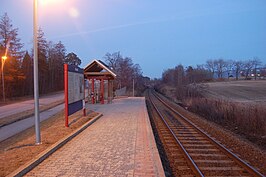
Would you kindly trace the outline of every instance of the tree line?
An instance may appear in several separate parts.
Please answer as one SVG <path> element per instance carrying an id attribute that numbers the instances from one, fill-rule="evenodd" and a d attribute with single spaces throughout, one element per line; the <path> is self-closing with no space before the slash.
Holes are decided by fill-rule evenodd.
<path id="1" fill-rule="evenodd" d="M 114 89 L 119 89 L 125 87 L 127 88 L 127 92 L 131 92 L 133 88 L 133 81 L 135 86 L 136 91 L 136 95 L 141 95 L 141 94 L 145 88 L 145 83 L 149 81 L 150 80 L 148 77 L 144 77 L 142 74 L 141 68 L 139 64 L 134 64 L 131 57 L 123 57 L 120 52 L 115 52 L 113 53 L 106 53 L 104 57 L 103 57 L 107 65 L 115 72 L 117 76 L 114 82 Z"/>
<path id="2" fill-rule="evenodd" d="M 229 74 L 234 74 L 237 81 L 239 78 L 240 74 L 246 78 L 244 79 L 247 79 L 253 74 L 256 81 L 258 74 L 258 69 L 264 67 L 262 66 L 262 62 L 259 58 L 255 57 L 253 59 L 245 60 L 234 60 L 214 59 L 210 59 L 206 61 L 205 68 L 212 73 L 212 78 L 217 72 L 217 77 L 220 78 L 224 78 L 223 73 L 226 73 L 228 78 L 231 75 Z M 266 74 L 264 70 L 262 70 L 261 69 L 260 74 L 264 75 Z M 265 65 L 264 68 L 266 68 Z"/>
<path id="3" fill-rule="evenodd" d="M 23 44 L 20 39 L 18 35 L 18 28 L 14 28 L 11 20 L 6 13 L 0 18 L 0 56 L 8 56 L 4 63 L 2 59 L 0 63 L 2 67 L 3 66 L 5 90 L 5 97 L 15 97 L 29 95 L 33 95 L 33 48 L 30 52 L 23 50 Z M 39 88 L 40 94 L 44 94 L 50 92 L 62 90 L 64 85 L 63 65 L 64 63 L 77 65 L 81 65 L 81 60 L 76 54 L 72 52 L 67 54 L 66 49 L 64 45 L 61 41 L 57 42 L 49 41 L 45 38 L 45 34 L 41 28 L 39 28 L 38 33 L 38 66 L 39 70 L 38 74 L 39 80 Z M 1 86 L 0 90 L 2 94 L 2 76 L 1 74 Z M 1 97 L 3 96 L 1 93 Z"/>
<path id="4" fill-rule="evenodd" d="M 182 64 L 177 65 L 175 68 L 171 68 L 166 70 L 162 73 L 162 82 L 167 83 L 171 85 L 181 85 L 193 83 L 197 83 L 214 79 L 220 79 L 232 77 L 233 74 L 237 81 L 241 76 L 247 79 L 253 74 L 256 80 L 259 73 L 260 76 L 266 76 L 266 66 L 263 67 L 261 60 L 256 57 L 254 59 L 248 60 L 233 60 L 215 59 L 211 59 L 207 60 L 205 64 L 198 65 L 195 67 L 189 66 L 185 68 Z"/>
<path id="5" fill-rule="evenodd" d="M 266 77 L 266 66 L 263 66 L 261 60 L 256 57 L 254 59 L 246 60 L 233 60 L 215 59 L 211 59 L 207 60 L 205 64 L 198 65 L 195 67 L 189 66 L 185 67 L 181 64 L 177 65 L 175 68 L 171 68 L 166 70 L 162 73 L 162 77 L 156 85 L 168 85 L 176 88 L 176 95 L 179 100 L 185 97 L 190 93 L 197 93 L 197 88 L 193 87 L 194 86 L 190 84 L 204 82 L 218 79 L 219 80 L 228 79 L 234 75 L 235 79 L 238 80 L 240 79 L 240 75 L 243 79 L 251 79 L 252 77 L 256 80 L 258 76 Z"/>

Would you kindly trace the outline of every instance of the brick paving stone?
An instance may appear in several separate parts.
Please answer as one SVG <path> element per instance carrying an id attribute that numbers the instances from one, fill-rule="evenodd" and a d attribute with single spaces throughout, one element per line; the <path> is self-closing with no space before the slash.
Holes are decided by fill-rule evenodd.
<path id="1" fill-rule="evenodd" d="M 26 175 L 27 176 L 89 176 L 102 177 L 106 176 L 123 177 L 143 176 L 158 177 L 164 176 L 163 170 L 152 132 L 145 104 L 144 98 L 126 98 L 115 100 L 113 104 L 99 105 L 89 105 L 89 109 L 103 113 L 103 116 L 97 121 L 45 160 Z"/>

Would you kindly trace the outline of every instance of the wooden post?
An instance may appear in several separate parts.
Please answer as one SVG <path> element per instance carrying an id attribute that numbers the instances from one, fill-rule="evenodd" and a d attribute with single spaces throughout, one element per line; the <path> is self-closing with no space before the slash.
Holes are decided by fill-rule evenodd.
<path id="1" fill-rule="evenodd" d="M 101 79 L 100 82 L 100 98 L 101 104 L 104 104 L 104 79 Z"/>
<path id="2" fill-rule="evenodd" d="M 108 103 L 111 103 L 111 82 L 112 81 L 108 80 Z"/>
<path id="3" fill-rule="evenodd" d="M 94 78 L 92 78 L 92 104 L 95 104 L 95 95 L 94 90 L 95 92 L 94 87 Z"/>
<path id="4" fill-rule="evenodd" d="M 114 99 L 113 86 L 113 79 L 111 82 L 111 104 L 113 99 Z"/>
<path id="5" fill-rule="evenodd" d="M 90 89 L 89 79 L 87 79 L 88 83 L 88 90 L 87 89 L 88 95 L 87 94 L 88 99 L 88 103 L 90 98 L 90 94 L 89 90 L 90 91 L 89 87 Z"/>
<path id="6" fill-rule="evenodd" d="M 84 94 L 83 105 L 83 116 L 86 116 L 86 108 L 85 95 L 86 97 L 85 90 L 86 89 L 85 78 L 83 81 L 84 88 L 83 92 L 84 90 Z"/>

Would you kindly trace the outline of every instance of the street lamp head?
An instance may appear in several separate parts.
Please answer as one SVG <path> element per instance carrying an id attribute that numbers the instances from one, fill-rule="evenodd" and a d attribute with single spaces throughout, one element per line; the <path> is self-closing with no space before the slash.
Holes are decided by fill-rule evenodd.
<path id="1" fill-rule="evenodd" d="M 5 60 L 7 59 L 7 56 L 2 56 L 2 59 Z"/>

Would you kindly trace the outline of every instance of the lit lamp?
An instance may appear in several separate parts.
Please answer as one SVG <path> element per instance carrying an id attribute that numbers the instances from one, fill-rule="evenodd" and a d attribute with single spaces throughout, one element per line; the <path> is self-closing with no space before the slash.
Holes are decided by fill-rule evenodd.
<path id="1" fill-rule="evenodd" d="M 5 92 L 4 79 L 4 65 L 5 61 L 7 58 L 7 56 L 2 56 L 2 70 L 1 68 L 2 74 L 2 86 L 3 100 L 5 103 Z"/>

